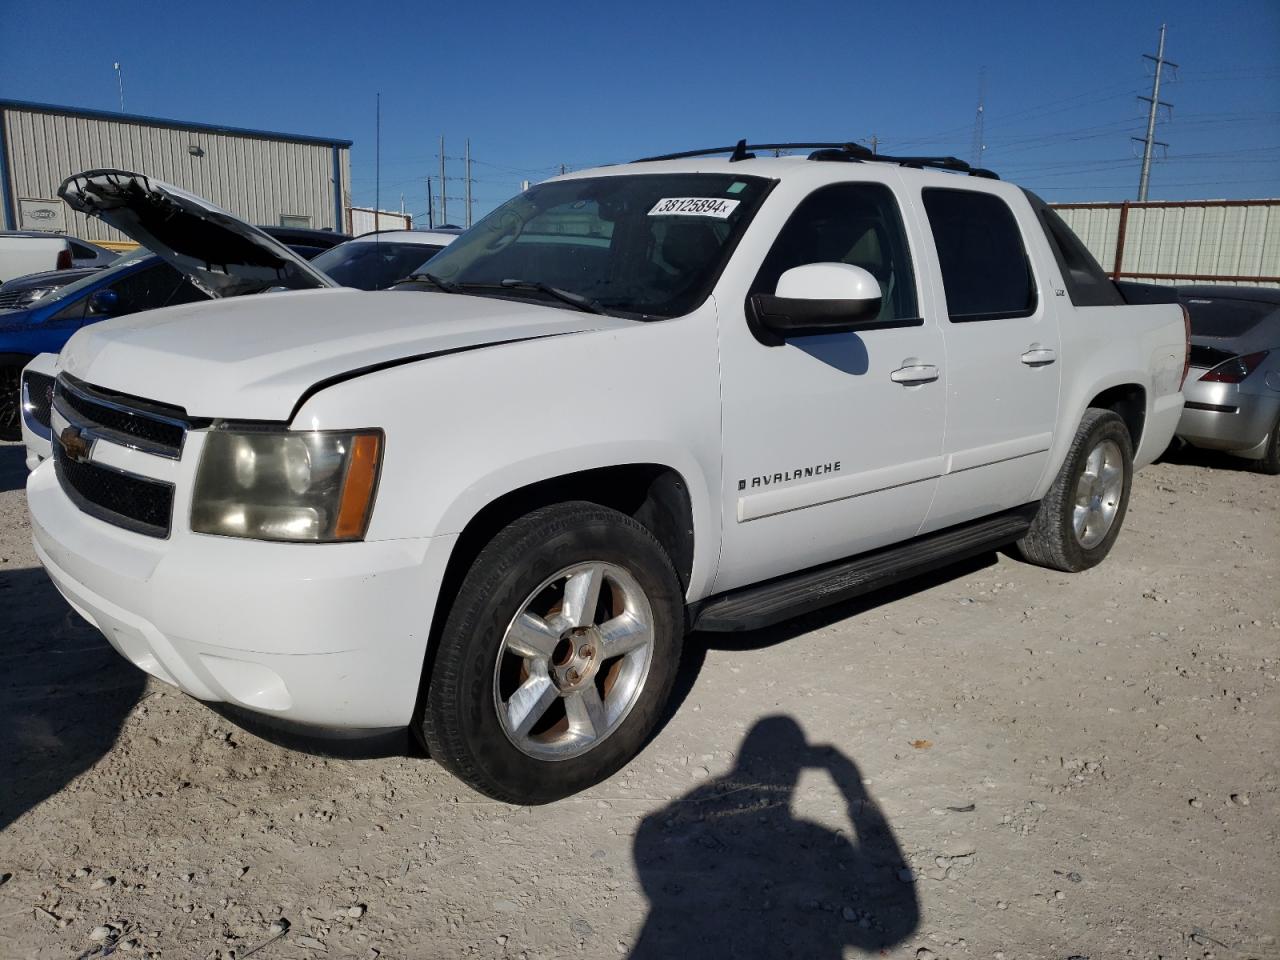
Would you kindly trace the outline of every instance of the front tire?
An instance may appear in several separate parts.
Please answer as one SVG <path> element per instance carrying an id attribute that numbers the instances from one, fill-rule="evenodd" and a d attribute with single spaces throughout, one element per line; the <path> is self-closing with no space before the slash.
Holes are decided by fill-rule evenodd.
<path id="1" fill-rule="evenodd" d="M 468 571 L 442 630 L 419 729 L 432 757 L 473 788 L 498 800 L 523 804 L 547 803 L 583 790 L 612 775 L 639 752 L 657 724 L 676 676 L 684 630 L 684 609 L 679 582 L 668 556 L 650 532 L 628 515 L 591 503 L 572 502 L 539 509 L 507 526 L 481 552 Z"/>
<path id="2" fill-rule="evenodd" d="M 1082 571 L 1100 563 L 1110 551 L 1122 526 L 1131 489 L 1133 453 L 1132 441 L 1124 421 L 1114 411 L 1090 408 L 1084 416 L 1061 469 L 1042 501 L 1030 528 L 1016 546 L 1020 554 L 1028 562 L 1066 572 Z"/>

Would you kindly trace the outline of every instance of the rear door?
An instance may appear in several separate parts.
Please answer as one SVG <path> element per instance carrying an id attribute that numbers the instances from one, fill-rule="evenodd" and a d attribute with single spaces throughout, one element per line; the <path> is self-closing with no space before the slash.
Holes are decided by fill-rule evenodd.
<path id="1" fill-rule="evenodd" d="M 1030 502 L 1047 463 L 1058 411 L 1060 380 L 1059 308 L 1047 277 L 1038 275 L 1027 252 L 1030 238 L 1023 230 L 1036 229 L 1034 221 L 1020 223 L 1009 201 L 996 192 L 927 186 L 920 192 L 923 220 L 937 252 L 929 267 L 935 272 L 947 363 L 947 423 L 945 432 L 943 476 L 922 532 L 928 532 Z"/>

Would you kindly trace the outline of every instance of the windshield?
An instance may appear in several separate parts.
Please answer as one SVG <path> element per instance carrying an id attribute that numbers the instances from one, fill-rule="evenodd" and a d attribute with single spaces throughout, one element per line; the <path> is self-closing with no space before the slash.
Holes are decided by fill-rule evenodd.
<path id="1" fill-rule="evenodd" d="M 559 304 L 564 300 L 529 286 L 503 287 L 504 280 L 541 284 L 590 302 L 610 312 L 649 318 L 674 317 L 691 311 L 707 297 L 739 238 L 773 182 L 762 178 L 724 174 L 618 175 L 539 184 L 497 208 L 432 260 L 427 272 L 457 290 L 483 295 L 526 298 Z"/>
<path id="2" fill-rule="evenodd" d="M 37 306 L 43 306 L 48 302 L 73 297 L 83 289 L 123 272 L 127 272 L 132 266 L 140 261 L 155 257 L 146 247 L 138 247 L 133 251 L 120 257 L 101 270 L 97 270 L 71 283 L 59 288 L 45 300 L 37 301 Z"/>
<path id="3" fill-rule="evenodd" d="M 338 245 L 318 255 L 311 261 L 313 266 L 327 275 L 340 285 L 365 290 L 385 289 L 419 269 L 441 249 L 443 245 L 396 241 L 352 240 Z"/>

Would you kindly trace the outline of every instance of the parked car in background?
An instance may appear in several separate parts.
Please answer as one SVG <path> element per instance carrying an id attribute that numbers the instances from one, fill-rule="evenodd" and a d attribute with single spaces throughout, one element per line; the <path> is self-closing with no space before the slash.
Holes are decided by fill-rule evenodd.
<path id="1" fill-rule="evenodd" d="M 21 436 L 20 373 L 36 354 L 57 353 L 76 330 L 89 323 L 159 307 L 206 300 L 213 294 L 189 280 L 178 269 L 143 246 L 103 269 L 57 271 L 20 278 L 0 287 L 0 440 L 18 440 Z M 270 286 L 298 283 L 297 275 L 308 275 L 307 284 L 329 286 L 334 284 L 305 266 L 304 258 L 332 239 L 330 247 L 341 244 L 345 234 L 271 227 L 255 228 L 236 220 L 233 227 L 202 234 L 208 245 L 202 252 L 235 273 L 238 257 L 256 261 L 248 268 L 255 277 L 243 280 L 231 293 L 257 292 Z M 34 424 L 47 445 L 48 423 Z M 304 241 L 297 252 L 281 243 Z M 62 285 L 63 273 L 77 279 Z"/>
<path id="2" fill-rule="evenodd" d="M 312 265 L 335 281 L 338 285 L 367 291 L 385 289 L 413 273 L 463 232 L 458 227 L 427 231 L 385 231 L 361 235 L 314 258 Z"/>
<path id="3" fill-rule="evenodd" d="M 0 232 L 0 284 L 16 277 L 38 272 L 73 268 L 74 260 L 71 246 L 66 238 L 58 235 L 15 231 Z"/>
<path id="4" fill-rule="evenodd" d="M 27 307 L 53 292 L 74 282 L 99 271 L 101 267 L 74 268 L 46 271 L 29 274 L 11 279 L 0 286 L 0 311 L 18 309 Z"/>
<path id="5" fill-rule="evenodd" d="M 72 268 L 100 268 L 110 265 L 119 257 L 119 253 L 93 243 L 73 237 L 65 237 L 72 251 Z"/>
<path id="6" fill-rule="evenodd" d="M 1191 328 L 1190 372 L 1184 387 L 1185 405 L 1176 435 L 1196 447 L 1222 451 L 1253 461 L 1266 474 L 1280 474 L 1280 290 L 1257 287 L 1204 285 L 1178 287 L 1179 298 L 1189 311 Z"/>

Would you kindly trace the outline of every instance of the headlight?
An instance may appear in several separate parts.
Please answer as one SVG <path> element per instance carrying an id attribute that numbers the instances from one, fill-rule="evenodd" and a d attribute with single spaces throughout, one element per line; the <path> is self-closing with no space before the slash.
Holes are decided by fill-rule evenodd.
<path id="1" fill-rule="evenodd" d="M 213 430 L 207 437 L 196 477 L 191 517 L 193 532 L 278 541 L 321 542 L 360 540 L 364 536 L 373 502 L 381 456 L 382 431 L 287 431 L 266 429 L 255 431 Z"/>

